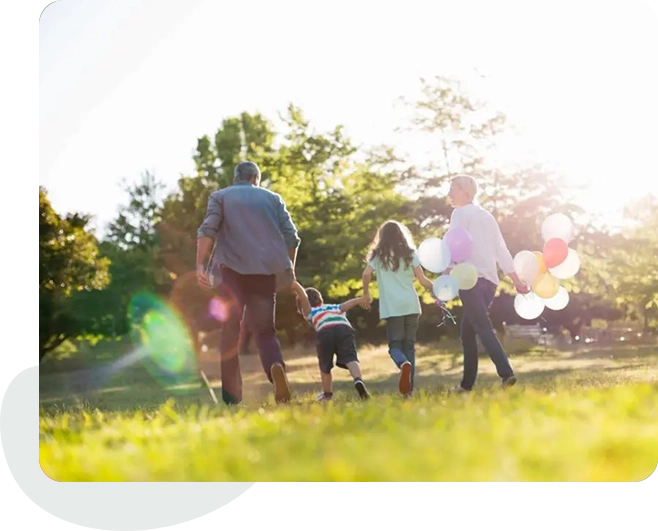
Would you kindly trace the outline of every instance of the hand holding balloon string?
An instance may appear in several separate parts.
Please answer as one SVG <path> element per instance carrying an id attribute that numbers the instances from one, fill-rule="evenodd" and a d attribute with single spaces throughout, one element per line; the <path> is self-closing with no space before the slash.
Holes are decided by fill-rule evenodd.
<path id="1" fill-rule="evenodd" d="M 511 279 L 517 292 L 523 295 L 527 294 L 531 291 L 529 287 L 520 279 L 516 272 L 513 272 L 508 275 Z"/>

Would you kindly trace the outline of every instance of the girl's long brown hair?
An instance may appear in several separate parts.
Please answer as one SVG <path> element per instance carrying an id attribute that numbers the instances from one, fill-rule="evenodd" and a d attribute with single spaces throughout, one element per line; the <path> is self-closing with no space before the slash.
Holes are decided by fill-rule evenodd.
<path id="1" fill-rule="evenodd" d="M 370 247 L 367 259 L 369 261 L 375 258 L 379 259 L 386 270 L 397 271 L 403 260 L 407 267 L 411 267 L 415 247 L 412 236 L 407 228 L 399 222 L 392 220 L 388 220 L 380 228 Z"/>

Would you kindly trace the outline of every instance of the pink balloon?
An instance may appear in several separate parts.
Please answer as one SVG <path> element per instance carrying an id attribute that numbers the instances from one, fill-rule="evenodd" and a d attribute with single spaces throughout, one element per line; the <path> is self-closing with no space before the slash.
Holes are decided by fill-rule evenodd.
<path id="1" fill-rule="evenodd" d="M 473 241 L 471 235 L 465 230 L 461 228 L 453 228 L 446 233 L 443 239 L 450 251 L 453 263 L 459 263 L 469 259 L 471 254 Z"/>
<path id="2" fill-rule="evenodd" d="M 568 255 L 568 248 L 567 244 L 564 240 L 557 238 L 552 238 L 547 241 L 544 246 L 543 251 L 544 262 L 545 262 L 547 268 L 553 268 L 563 263 Z"/>

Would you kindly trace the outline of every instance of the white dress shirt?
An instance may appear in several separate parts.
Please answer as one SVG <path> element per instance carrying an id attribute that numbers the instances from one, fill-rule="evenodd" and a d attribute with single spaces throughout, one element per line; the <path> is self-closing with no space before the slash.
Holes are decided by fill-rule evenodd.
<path id="1" fill-rule="evenodd" d="M 496 219 L 488 212 L 479 206 L 471 203 L 454 209 L 451 217 L 450 228 L 462 228 L 470 234 L 473 240 L 471 257 L 466 262 L 471 264 L 478 270 L 478 275 L 498 285 L 500 281 L 498 274 L 497 264 L 506 275 L 515 271 L 514 262 L 505 242 Z"/>

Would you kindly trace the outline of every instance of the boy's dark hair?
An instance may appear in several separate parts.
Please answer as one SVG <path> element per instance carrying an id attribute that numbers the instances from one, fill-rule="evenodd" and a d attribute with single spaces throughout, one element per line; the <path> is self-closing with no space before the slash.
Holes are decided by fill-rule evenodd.
<path id="1" fill-rule="evenodd" d="M 380 260 L 384 268 L 396 272 L 399 268 L 402 261 L 407 267 L 411 266 L 415 249 L 411 235 L 406 227 L 397 221 L 389 220 L 380 227 L 376 236 L 371 244 L 367 259 L 369 261 L 376 258 Z"/>
<path id="2" fill-rule="evenodd" d="M 313 288 L 307 288 L 305 291 L 310 303 L 311 307 L 315 307 L 323 305 L 323 299 L 321 293 L 317 289 Z"/>

